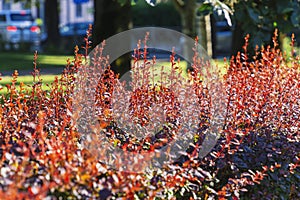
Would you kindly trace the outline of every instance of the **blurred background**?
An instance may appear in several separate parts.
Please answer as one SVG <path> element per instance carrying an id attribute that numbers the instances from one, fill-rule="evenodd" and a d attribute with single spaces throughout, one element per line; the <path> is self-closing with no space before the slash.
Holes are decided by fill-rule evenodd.
<path id="1" fill-rule="evenodd" d="M 237 0 L 226 0 L 222 1 L 214 0 L 99 0 L 0 0 L 0 56 L 18 52 L 31 53 L 37 50 L 43 54 L 58 55 L 72 55 L 75 45 L 82 46 L 84 37 L 89 24 L 93 24 L 92 43 L 93 47 L 99 44 L 102 40 L 122 31 L 137 27 L 153 26 L 174 29 L 194 38 L 198 36 L 200 44 L 206 49 L 209 55 L 216 59 L 220 59 L 234 55 L 241 50 L 244 43 L 244 38 L 249 32 L 250 36 L 248 52 L 253 54 L 256 46 L 267 45 L 271 44 L 273 34 L 275 29 L 279 29 L 279 41 L 281 49 L 290 42 L 291 33 L 296 33 L 296 46 L 300 44 L 300 0 L 270 0 L 266 1 L 260 0 L 251 1 Z M 124 56 L 114 63 L 115 67 L 121 74 L 128 69 L 128 54 Z M 162 52 L 158 52 L 161 58 L 169 58 Z M 2 64 L 0 59 L 0 69 Z M 298 49 L 295 53 L 299 53 Z"/>

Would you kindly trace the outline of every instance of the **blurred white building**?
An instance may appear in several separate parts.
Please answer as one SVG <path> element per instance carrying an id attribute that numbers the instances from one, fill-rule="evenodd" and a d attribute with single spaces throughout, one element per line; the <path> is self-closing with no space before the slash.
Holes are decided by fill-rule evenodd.
<path id="1" fill-rule="evenodd" d="M 71 23 L 76 22 L 93 21 L 93 0 L 59 0 L 60 23 L 61 24 Z M 45 12 L 44 1 L 46 0 L 31 0 L 31 6 L 27 5 L 23 2 L 20 2 L 14 3 L 14 0 L 0 0 L 0 10 L 14 10 L 27 9 L 31 9 L 34 18 L 41 18 L 44 22 L 44 10 Z"/>
<path id="2" fill-rule="evenodd" d="M 60 0 L 60 24 L 65 24 L 71 22 L 71 23 L 76 22 L 82 22 L 89 21 L 89 22 L 93 21 L 94 18 L 93 13 L 93 0 L 87 0 L 83 1 L 75 0 Z M 78 2 L 83 2 L 81 3 L 75 3 L 75 1 Z"/>

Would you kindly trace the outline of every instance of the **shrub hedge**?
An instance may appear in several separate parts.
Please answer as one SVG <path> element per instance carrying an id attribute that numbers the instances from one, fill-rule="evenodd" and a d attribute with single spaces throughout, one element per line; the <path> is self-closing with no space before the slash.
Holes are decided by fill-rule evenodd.
<path id="1" fill-rule="evenodd" d="M 247 55 L 247 36 L 244 51 L 231 58 L 223 79 L 226 96 L 226 112 L 224 124 L 217 143 L 211 153 L 200 159 L 197 155 L 197 145 L 187 153 L 183 161 L 172 163 L 158 170 L 150 170 L 144 173 L 134 173 L 115 170 L 107 166 L 82 144 L 81 134 L 76 127 L 72 115 L 73 94 L 78 70 L 84 68 L 86 57 L 78 53 L 77 47 L 73 61 L 68 60 L 64 72 L 51 83 L 46 91 L 42 89 L 43 82 L 40 78 L 37 66 L 37 52 L 34 56 L 33 83 L 31 90 L 25 89 L 23 84 L 16 86 L 18 75 L 17 71 L 13 74 L 11 83 L 4 86 L 9 91 L 1 96 L 0 117 L 0 199 L 59 199 L 177 199 L 278 199 L 300 199 L 300 131 L 300 59 L 292 53 L 289 58 L 278 49 L 276 32 L 273 39 L 274 47 L 257 49 L 256 57 L 249 59 Z M 99 116 L 100 129 L 108 134 L 104 137 L 113 138 L 117 148 L 132 143 L 131 138 L 116 137 L 117 134 L 124 134 L 114 128 L 113 119 L 108 117 L 106 109 Z M 98 84 L 97 106 L 106 107 L 109 111 L 110 100 L 103 92 L 110 93 L 118 79 L 108 67 L 106 71 L 109 75 Z M 200 90 L 198 102 L 210 100 L 203 97 L 204 87 L 199 79 L 197 71 L 201 67 L 196 57 L 193 64 L 194 69 L 191 73 L 196 87 Z M 204 112 L 206 121 L 199 115 L 199 127 L 206 129 L 209 125 L 209 112 Z M 200 146 L 205 132 L 199 129 L 194 143 Z M 139 97 L 143 99 L 146 93 L 138 93 Z M 162 90 L 155 95 L 165 95 Z M 150 141 L 149 149 L 154 141 Z M 123 148 L 124 151 L 133 149 Z"/>

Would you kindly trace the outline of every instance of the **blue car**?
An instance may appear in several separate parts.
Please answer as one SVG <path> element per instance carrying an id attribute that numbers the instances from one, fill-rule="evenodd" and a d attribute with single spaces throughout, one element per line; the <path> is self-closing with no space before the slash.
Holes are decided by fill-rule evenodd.
<path id="1" fill-rule="evenodd" d="M 64 49 L 71 49 L 71 47 L 77 46 L 81 49 L 82 46 L 85 46 L 84 37 L 86 37 L 86 34 L 90 24 L 92 24 L 92 22 L 77 22 L 73 23 L 69 23 L 62 25 L 59 27 L 60 35 L 62 38 L 62 44 Z M 69 52 L 72 53 L 74 52 Z"/>
<path id="2" fill-rule="evenodd" d="M 76 22 L 74 23 L 68 23 L 60 26 L 60 35 L 63 37 L 67 37 L 72 36 L 79 37 L 77 36 L 84 38 L 82 37 L 86 36 L 86 32 L 89 27 L 90 24 L 93 24 L 93 22 Z"/>
<path id="3" fill-rule="evenodd" d="M 227 21 L 224 14 L 223 15 L 223 11 L 219 12 L 216 11 L 212 16 L 211 20 L 212 36 L 212 43 L 213 57 L 216 58 L 230 57 L 231 53 L 232 46 L 233 34 L 234 27 L 230 26 Z"/>

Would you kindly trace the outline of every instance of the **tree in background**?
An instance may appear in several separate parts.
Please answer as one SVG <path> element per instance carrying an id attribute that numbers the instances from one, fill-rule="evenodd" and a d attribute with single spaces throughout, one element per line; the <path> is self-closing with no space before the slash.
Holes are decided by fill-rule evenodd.
<path id="1" fill-rule="evenodd" d="M 130 29 L 132 25 L 132 6 L 139 0 L 94 0 L 94 22 L 92 42 L 93 42 L 93 47 L 97 46 L 101 42 L 106 39 L 116 34 L 126 30 Z M 120 77 L 130 69 L 131 54 L 129 53 L 122 56 L 112 63 L 112 69 L 116 72 L 120 74 Z M 154 6 L 162 1 L 150 0 L 142 0 L 150 4 L 148 5 Z"/>
<path id="2" fill-rule="evenodd" d="M 290 33 L 294 28 L 300 28 L 300 0 L 266 0 L 244 1 L 239 0 L 235 3 L 233 7 L 234 11 L 235 30 L 233 36 L 234 37 L 233 44 L 233 49 L 232 54 L 236 54 L 239 50 L 240 51 L 244 42 L 243 38 L 246 34 L 250 34 L 249 48 L 253 54 L 255 46 L 267 45 L 271 44 L 271 39 L 275 29 L 278 29 L 280 33 L 280 44 L 282 44 L 282 40 L 286 34 Z"/>
<path id="3" fill-rule="evenodd" d="M 289 33 L 296 28 L 300 28 L 300 0 L 252 0 L 254 1 L 246 0 L 224 0 L 221 7 L 225 8 L 225 12 L 229 6 L 232 11 L 233 24 L 234 28 L 232 50 L 232 55 L 235 55 L 239 51 L 241 51 L 244 44 L 244 37 L 248 34 L 250 34 L 249 46 L 248 51 L 253 54 L 257 44 L 259 46 L 263 45 L 266 46 L 270 44 L 275 29 L 278 29 L 280 33 L 280 41 L 284 38 L 285 34 Z M 219 7 L 220 3 L 214 4 L 219 1 L 208 0 L 210 1 L 205 1 L 199 9 L 203 14 L 211 14 L 215 9 Z M 227 16 L 228 22 L 230 20 Z"/>
<path id="4" fill-rule="evenodd" d="M 196 0 L 190 0 L 186 1 L 182 0 L 173 0 L 173 2 L 176 8 L 180 14 L 181 18 L 182 29 L 182 33 L 183 33 L 189 36 L 194 37 L 196 36 L 195 20 L 196 10 Z"/>
<path id="5" fill-rule="evenodd" d="M 46 50 L 51 50 L 53 48 L 58 48 L 56 47 L 60 46 L 60 42 L 59 25 L 59 4 L 58 0 L 45 0 L 45 21 L 47 33 L 47 41 L 45 46 L 46 48 Z"/>
<path id="6" fill-rule="evenodd" d="M 95 9 L 94 18 L 93 45 L 94 47 L 104 40 L 118 33 L 129 29 L 131 22 L 131 6 L 139 0 L 113 0 L 109 1 L 101 0 L 94 0 L 94 5 Z M 196 28 L 196 17 L 197 9 L 202 3 L 195 0 L 143 0 L 152 6 L 157 6 L 155 5 L 168 2 L 172 2 L 174 6 L 177 10 L 181 18 L 181 24 L 182 32 L 187 35 L 194 38 L 198 35 L 200 43 L 206 50 L 207 46 L 206 29 L 205 31 L 206 25 L 204 20 L 204 16 L 199 16 L 199 22 L 200 26 Z M 130 55 L 120 57 L 117 61 L 112 64 L 113 70 L 121 75 L 128 71 L 130 67 Z M 212 1 L 213 6 L 214 4 L 222 5 L 222 2 L 218 1 Z M 192 57 L 188 55 L 184 56 Z"/>
<path id="7" fill-rule="evenodd" d="M 178 11 L 176 10 L 174 5 L 172 1 L 168 1 L 157 4 L 155 6 L 151 5 L 145 1 L 141 0 L 136 3 L 136 5 L 132 6 L 132 20 L 133 26 L 139 27 L 148 26 L 165 27 L 180 31 L 181 29 L 181 17 Z"/>
<path id="8" fill-rule="evenodd" d="M 97 46 L 100 43 L 104 40 L 116 34 L 129 29 L 131 22 L 131 0 L 94 0 L 94 23 L 92 40 L 93 47 Z M 130 69 L 130 65 L 131 55 L 125 54 L 112 63 L 112 69 L 121 75 L 125 73 Z"/>

